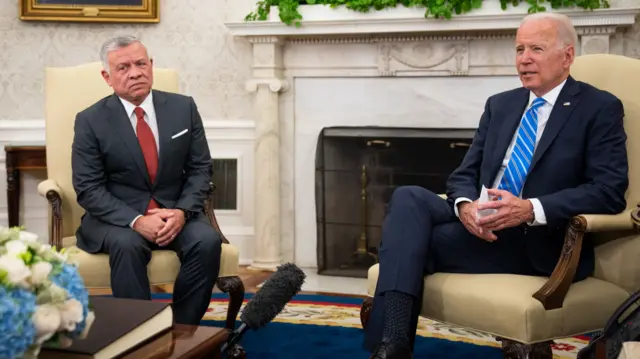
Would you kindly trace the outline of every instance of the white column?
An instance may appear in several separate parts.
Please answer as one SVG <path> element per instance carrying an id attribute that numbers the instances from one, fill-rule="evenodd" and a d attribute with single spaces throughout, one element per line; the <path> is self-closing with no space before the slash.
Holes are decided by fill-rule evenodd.
<path id="1" fill-rule="evenodd" d="M 263 270 L 275 270 L 277 266 L 281 264 L 280 191 L 280 137 L 279 114 L 279 93 L 286 90 L 288 86 L 287 82 L 282 79 L 283 64 L 282 59 L 282 40 L 277 37 L 267 36 L 249 39 L 253 44 L 253 79 L 247 82 L 247 90 L 256 94 L 254 111 L 256 118 L 254 179 L 255 183 L 255 239 L 253 259 L 250 269 Z"/>

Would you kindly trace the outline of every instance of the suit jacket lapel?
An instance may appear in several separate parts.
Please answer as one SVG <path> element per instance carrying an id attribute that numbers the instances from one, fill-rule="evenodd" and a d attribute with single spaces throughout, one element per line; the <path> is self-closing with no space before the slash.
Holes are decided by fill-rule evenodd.
<path id="1" fill-rule="evenodd" d="M 161 176 L 166 166 L 167 160 L 170 155 L 171 120 L 168 115 L 167 102 L 166 98 L 163 93 L 157 91 L 153 91 L 153 100 L 155 111 L 158 128 L 159 138 L 159 158 L 158 170 L 153 187 L 157 186 L 158 180 Z"/>
<path id="2" fill-rule="evenodd" d="M 529 91 L 523 88 L 506 105 L 504 111 L 505 115 L 505 119 L 502 125 L 499 129 L 498 137 L 494 147 L 491 174 L 491 183 L 485 185 L 491 186 L 503 161 L 506 152 L 521 121 L 522 116 L 529 101 Z"/>
<path id="3" fill-rule="evenodd" d="M 109 107 L 112 112 L 110 119 L 120 135 L 125 145 L 130 152 L 135 163 L 149 187 L 151 184 L 146 165 L 139 142 L 132 125 L 130 119 L 127 115 L 123 106 L 118 97 L 114 94 L 107 100 L 107 107 Z"/>
<path id="4" fill-rule="evenodd" d="M 566 82 L 557 99 L 552 109 L 551 113 L 533 156 L 529 172 L 530 173 L 558 134 L 572 113 L 578 103 L 579 99 L 577 95 L 579 92 L 579 85 L 572 77 L 568 77 Z"/>

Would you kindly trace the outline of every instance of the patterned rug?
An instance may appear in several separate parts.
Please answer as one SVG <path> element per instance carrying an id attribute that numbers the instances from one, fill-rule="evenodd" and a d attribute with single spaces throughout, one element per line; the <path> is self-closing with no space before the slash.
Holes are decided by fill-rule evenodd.
<path id="1" fill-rule="evenodd" d="M 305 358 L 322 358 L 331 353 L 333 357 L 354 359 L 367 357 L 365 352 L 360 348 L 363 335 L 359 317 L 360 305 L 363 299 L 350 297 L 301 294 L 293 298 L 273 322 L 256 332 L 248 332 L 243 338 L 242 344 L 253 357 L 268 358 L 289 358 L 280 351 L 297 347 L 307 351 Z M 492 336 L 479 332 L 436 322 L 425 318 L 420 318 L 416 343 L 416 359 L 425 358 L 435 358 L 450 359 L 463 357 L 470 358 L 496 359 L 501 358 L 500 344 Z M 203 320 L 203 325 L 224 326 L 223 322 L 226 317 L 228 298 L 225 294 L 213 294 L 209 309 Z M 589 338 L 583 336 L 556 340 L 553 349 L 555 359 L 576 358 L 578 351 L 588 343 Z M 152 299 L 160 301 L 170 301 L 172 294 L 154 294 Z M 251 298 L 252 294 L 247 294 L 245 301 Z M 269 343 L 267 350 L 264 343 Z"/>

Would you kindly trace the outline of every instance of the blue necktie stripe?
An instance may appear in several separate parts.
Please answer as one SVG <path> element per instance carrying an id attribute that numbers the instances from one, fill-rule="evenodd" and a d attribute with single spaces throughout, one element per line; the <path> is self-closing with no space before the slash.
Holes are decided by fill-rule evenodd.
<path id="1" fill-rule="evenodd" d="M 525 181 L 533 156 L 535 146 L 538 121 L 537 109 L 545 103 L 545 100 L 541 98 L 536 98 L 521 120 L 516 137 L 516 142 L 513 148 L 509 162 L 498 187 L 499 189 L 506 190 L 517 196 L 519 196 Z"/>

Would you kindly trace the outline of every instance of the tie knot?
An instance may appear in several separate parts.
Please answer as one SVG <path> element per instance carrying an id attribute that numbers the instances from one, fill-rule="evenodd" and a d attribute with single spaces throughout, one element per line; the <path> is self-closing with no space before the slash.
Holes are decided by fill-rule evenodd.
<path id="1" fill-rule="evenodd" d="M 136 107 L 134 110 L 135 113 L 138 120 L 143 120 L 144 118 L 144 110 L 140 107 Z"/>
<path id="2" fill-rule="evenodd" d="M 545 104 L 546 102 L 543 97 L 539 97 L 535 99 L 534 100 L 531 106 L 531 107 L 535 109 Z"/>

